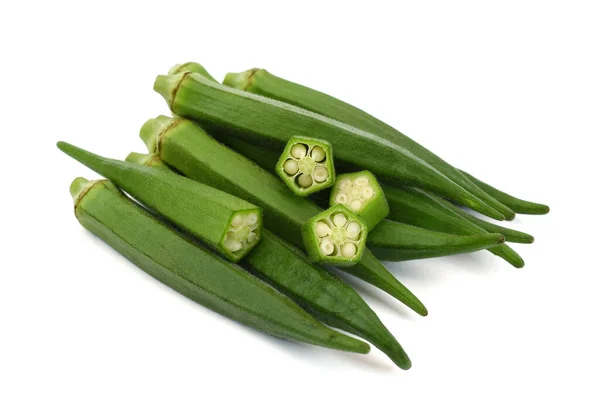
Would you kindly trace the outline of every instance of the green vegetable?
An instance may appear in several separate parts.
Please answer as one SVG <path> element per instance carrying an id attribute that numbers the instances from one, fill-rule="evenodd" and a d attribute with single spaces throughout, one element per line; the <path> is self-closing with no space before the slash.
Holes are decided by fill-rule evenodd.
<path id="1" fill-rule="evenodd" d="M 514 266 L 521 267 L 525 264 L 521 257 L 512 249 L 504 244 L 498 244 L 498 235 L 486 235 L 486 233 L 502 233 L 506 230 L 511 236 L 532 237 L 524 233 L 495 226 L 494 230 L 486 231 L 468 222 L 456 214 L 459 209 L 442 199 L 414 188 L 395 188 L 384 185 L 384 191 L 391 211 L 388 217 L 392 220 L 399 221 L 393 223 L 386 219 L 374 228 L 379 232 L 373 237 L 386 237 L 385 246 L 376 253 L 383 258 L 397 261 L 427 258 L 470 252 L 487 248 L 491 252 L 505 259 Z M 277 153 L 272 150 L 257 146 L 231 136 L 219 136 L 218 139 L 248 158 L 254 161 L 262 167 L 270 168 L 277 159 Z M 321 205 L 328 206 L 329 198 L 318 193 L 310 196 Z M 455 236 L 440 236 L 436 232 L 464 235 L 475 235 L 470 240 Z M 446 205 L 454 209 L 450 213 L 450 217 L 442 215 L 449 211 L 443 208 Z M 367 241 L 368 248 L 374 247 L 369 234 Z M 465 224 L 461 228 L 453 228 L 452 223 Z M 402 191 L 414 191 L 415 196 L 409 194 Z M 342 167 L 341 171 L 353 169 Z M 497 243 L 492 248 L 489 243 Z M 423 227 L 415 230 L 413 226 Z M 423 194 L 427 199 L 419 198 Z M 339 174 L 338 180 L 344 176 Z"/>
<path id="2" fill-rule="evenodd" d="M 379 259 L 393 261 L 401 261 L 437 257 L 476 251 L 496 246 L 504 242 L 504 236 L 496 233 L 492 234 L 486 233 L 462 236 L 431 231 L 409 225 L 387 220 L 383 220 L 380 225 L 386 228 L 377 227 L 368 234 L 368 246 Z M 404 242 L 405 246 L 400 245 Z"/>
<path id="3" fill-rule="evenodd" d="M 390 206 L 390 219 L 428 229 L 452 234 L 469 235 L 487 233 L 484 229 L 468 220 L 451 204 L 440 198 L 414 188 L 396 188 L 384 186 L 384 190 Z M 524 266 L 524 261 L 515 251 L 505 244 L 490 248 L 490 252 L 504 259 L 515 267 L 520 268 Z M 521 234 L 531 237 L 528 235 L 516 231 L 512 234 Z"/>
<path id="4" fill-rule="evenodd" d="M 488 194 L 464 176 L 461 172 L 427 149 L 395 129 L 367 113 L 347 103 L 320 92 L 275 76 L 262 69 L 254 69 L 241 73 L 229 73 L 222 84 L 290 104 L 347 124 L 386 139 L 403 148 L 425 162 L 438 170 L 451 180 L 503 214 L 506 219 L 514 219 L 515 212 Z M 426 186 L 424 189 L 436 191 Z"/>
<path id="5" fill-rule="evenodd" d="M 146 154 L 131 152 L 125 159 L 126 162 L 135 163 L 139 165 L 145 166 L 162 169 L 170 169 L 166 163 L 156 154 Z"/>
<path id="6" fill-rule="evenodd" d="M 244 258 L 243 265 L 253 272 L 261 276 L 270 284 L 291 298 L 317 319 L 331 326 L 354 334 L 370 341 L 386 354 L 400 367 L 406 369 L 410 367 L 410 360 L 400 345 L 358 293 L 343 281 L 324 269 L 311 263 L 301 251 L 264 228 L 261 242 Z M 144 155 L 133 153 L 141 165 L 149 164 L 154 167 L 170 170 L 166 164 L 155 154 Z"/>
<path id="7" fill-rule="evenodd" d="M 517 213 L 524 214 L 540 215 L 549 213 L 550 209 L 547 205 L 526 201 L 512 196 L 493 187 L 481 181 L 469 174 L 463 171 L 462 173 L 470 180 L 488 194 L 512 209 Z"/>
<path id="8" fill-rule="evenodd" d="M 251 327 L 278 337 L 341 350 L 362 353 L 369 353 L 369 346 L 365 343 L 327 328 L 313 318 L 292 301 L 238 266 L 220 258 L 203 247 L 192 244 L 146 210 L 128 199 L 111 182 L 104 180 L 91 182 L 78 177 L 71 185 L 71 192 L 75 201 L 75 214 L 81 224 L 143 270 L 174 290 L 216 312 Z"/>
<path id="9" fill-rule="evenodd" d="M 375 177 L 368 171 L 362 171 L 357 173 L 350 173 L 339 176 L 331 192 L 329 204 L 331 206 L 338 204 L 342 204 L 350 210 L 361 217 L 365 222 L 369 230 L 373 229 L 376 225 L 388 215 L 389 211 L 389 207 L 385 196 L 380 186 Z"/>
<path id="10" fill-rule="evenodd" d="M 363 254 L 367 237 L 367 224 L 343 205 L 338 204 L 308 220 L 303 226 L 302 231 L 305 246 L 311 261 L 340 266 L 352 266 L 359 262 Z"/>
<path id="11" fill-rule="evenodd" d="M 465 219 L 491 233 L 498 233 L 503 235 L 507 242 L 526 244 L 530 244 L 534 242 L 534 237 L 529 234 L 516 230 L 500 226 L 481 219 L 457 207 L 451 203 L 441 199 L 443 205 L 447 206 Z"/>
<path id="12" fill-rule="evenodd" d="M 331 147 L 328 142 L 306 137 L 294 136 L 289 140 L 287 145 L 280 157 L 275 168 L 276 172 L 280 177 L 296 195 L 302 196 L 306 196 L 329 187 L 335 182 L 335 174 Z"/>
<path id="13" fill-rule="evenodd" d="M 263 209 L 265 226 L 291 243 L 299 247 L 303 247 L 301 232 L 302 225 L 308 220 L 321 212 L 320 208 L 308 200 L 295 195 L 273 174 L 260 168 L 256 164 L 216 141 L 197 125 L 190 121 L 161 116 L 145 123 L 140 132 L 140 136 L 145 142 L 150 152 L 159 154 L 165 162 L 190 178 L 204 182 L 254 203 Z M 359 264 L 343 269 L 384 290 L 420 314 L 425 315 L 427 311 L 421 302 L 388 271 L 366 248 Z"/>
<path id="14" fill-rule="evenodd" d="M 188 72 L 192 72 L 197 73 L 208 79 L 212 81 L 217 82 L 217 80 L 213 78 L 203 66 L 198 63 L 192 62 L 187 62 L 187 63 L 175 65 L 169 70 L 168 74 L 171 75 Z"/>
<path id="15" fill-rule="evenodd" d="M 262 211 L 257 206 L 214 188 L 172 173 L 147 167 L 142 167 L 137 164 L 109 159 L 96 155 L 64 142 L 57 143 L 59 149 L 76 160 L 109 179 L 122 189 L 144 204 L 195 236 L 210 244 L 214 249 L 232 261 L 238 261 L 252 249 L 260 240 L 262 221 Z"/>
<path id="16" fill-rule="evenodd" d="M 494 218 L 504 219 L 503 215 L 449 179 L 436 169 L 401 146 L 385 139 L 343 123 L 288 104 L 221 85 L 195 73 L 188 72 L 174 75 L 157 77 L 154 87 L 165 99 L 175 114 L 195 120 L 212 129 L 217 129 L 244 137 L 250 141 L 265 142 L 281 149 L 291 136 L 297 135 L 320 138 L 330 142 L 335 150 L 336 158 L 369 170 L 391 183 L 416 185 L 443 195 Z"/>

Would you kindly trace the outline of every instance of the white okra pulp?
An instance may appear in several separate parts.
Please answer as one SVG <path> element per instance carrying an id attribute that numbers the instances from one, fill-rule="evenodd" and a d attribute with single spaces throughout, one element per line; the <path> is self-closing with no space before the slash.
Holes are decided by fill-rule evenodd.
<path id="1" fill-rule="evenodd" d="M 315 183 L 321 183 L 325 182 L 329 179 L 330 175 L 329 171 L 325 165 L 327 158 L 325 150 L 320 145 L 311 145 L 306 143 L 298 142 L 291 148 L 283 165 L 283 169 L 287 175 L 295 179 L 295 181 L 300 187 L 307 188 L 311 186 Z"/>
<path id="2" fill-rule="evenodd" d="M 334 199 L 336 203 L 345 205 L 354 212 L 358 212 L 370 202 L 374 197 L 375 191 L 367 176 L 359 176 L 353 180 L 349 178 L 342 179 L 339 184 L 339 189 Z"/>
<path id="3" fill-rule="evenodd" d="M 259 227 L 259 218 L 258 211 L 246 211 L 236 213 L 232 218 L 223 241 L 223 246 L 231 252 L 237 252 L 241 250 L 245 250 L 253 244 L 257 239 L 257 230 Z"/>
<path id="4" fill-rule="evenodd" d="M 336 256 L 350 259 L 355 256 L 358 250 L 358 244 L 362 233 L 362 228 L 356 221 L 349 220 L 341 211 L 321 218 L 316 224 L 315 232 L 319 240 L 319 252 L 324 256 Z"/>

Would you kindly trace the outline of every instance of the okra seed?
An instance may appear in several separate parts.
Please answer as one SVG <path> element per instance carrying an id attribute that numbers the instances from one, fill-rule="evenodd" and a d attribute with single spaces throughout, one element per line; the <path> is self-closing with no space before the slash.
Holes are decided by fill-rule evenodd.
<path id="1" fill-rule="evenodd" d="M 321 162 L 326 159 L 326 155 L 324 149 L 318 146 L 315 146 L 312 151 L 311 153 L 311 157 L 317 162 Z"/>
<path id="2" fill-rule="evenodd" d="M 297 177 L 297 181 L 300 186 L 305 188 L 309 187 L 313 184 L 313 180 L 311 176 L 303 173 Z"/>
<path id="3" fill-rule="evenodd" d="M 361 186 L 365 186 L 369 184 L 369 182 L 368 178 L 364 176 L 359 176 L 361 177 L 357 177 L 354 181 L 355 184 Z"/>
<path id="4" fill-rule="evenodd" d="M 231 226 L 233 227 L 237 227 L 241 226 L 243 222 L 243 218 L 241 214 L 236 214 L 233 218 L 231 222 Z"/>
<path id="5" fill-rule="evenodd" d="M 347 220 L 346 216 L 342 213 L 337 213 L 333 218 L 333 222 L 335 226 L 341 227 L 345 225 L 347 221 Z"/>
<path id="6" fill-rule="evenodd" d="M 291 155 L 294 157 L 298 159 L 305 157 L 307 153 L 307 147 L 303 144 L 295 144 L 291 149 Z"/>
<path id="7" fill-rule="evenodd" d="M 330 255 L 334 252 L 335 248 L 335 247 L 331 240 L 327 239 L 324 239 L 320 244 L 320 249 L 324 255 Z"/>
<path id="8" fill-rule="evenodd" d="M 239 251 L 242 247 L 242 243 L 233 239 L 229 238 L 227 238 L 224 243 L 224 247 L 231 252 Z"/>
<path id="9" fill-rule="evenodd" d="M 348 201 L 348 195 L 344 193 L 339 193 L 336 197 L 336 203 L 342 204 L 346 204 Z"/>
<path id="10" fill-rule="evenodd" d="M 360 200 L 352 200 L 350 204 L 350 209 L 355 212 L 360 210 L 362 203 Z"/>
<path id="11" fill-rule="evenodd" d="M 356 255 L 356 250 L 357 252 L 356 246 L 352 243 L 346 242 L 348 243 L 344 243 L 341 247 L 341 250 L 342 256 L 349 258 L 350 258 Z"/>
<path id="12" fill-rule="evenodd" d="M 256 233 L 252 232 L 248 234 L 246 241 L 249 243 L 251 243 L 255 241 L 257 237 Z"/>
<path id="13" fill-rule="evenodd" d="M 350 222 L 346 228 L 347 233 L 349 238 L 355 240 L 359 237 L 361 230 L 361 228 L 359 224 L 353 221 L 354 222 Z"/>
<path id="14" fill-rule="evenodd" d="M 287 174 L 292 175 L 296 174 L 298 171 L 298 162 L 292 159 L 288 159 L 284 164 L 284 170 Z"/>
<path id="15" fill-rule="evenodd" d="M 316 232 L 318 237 L 321 238 L 326 236 L 330 234 L 331 230 L 331 228 L 325 223 L 321 221 L 318 221 L 316 225 Z"/>
<path id="16" fill-rule="evenodd" d="M 328 179 L 329 175 L 327 168 L 323 167 L 324 166 L 319 166 L 314 170 L 313 175 L 315 181 L 320 183 L 323 182 Z"/>
<path id="17" fill-rule="evenodd" d="M 349 179 L 344 179 L 340 182 L 339 186 L 340 190 L 345 191 L 349 190 L 352 185 L 352 181 Z"/>
<path id="18" fill-rule="evenodd" d="M 252 213 L 247 215 L 245 221 L 246 221 L 246 225 L 252 225 L 257 224 L 258 220 L 258 215 L 254 213 Z"/>
<path id="19" fill-rule="evenodd" d="M 374 191 L 372 187 L 366 186 L 362 191 L 362 198 L 367 199 L 371 199 L 374 195 Z"/>

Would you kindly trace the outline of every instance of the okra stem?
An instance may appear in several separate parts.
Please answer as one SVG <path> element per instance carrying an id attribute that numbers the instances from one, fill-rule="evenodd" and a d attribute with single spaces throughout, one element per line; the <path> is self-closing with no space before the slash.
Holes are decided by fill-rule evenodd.
<path id="1" fill-rule="evenodd" d="M 249 141 L 269 141 L 274 144 L 284 145 L 290 137 L 297 135 L 322 138 L 330 142 L 340 159 L 367 169 L 391 182 L 414 184 L 436 192 L 493 218 L 504 220 L 503 215 L 451 180 L 435 168 L 403 147 L 391 141 L 340 122 L 294 106 L 257 95 L 230 88 L 211 81 L 195 73 L 183 73 L 175 75 L 157 77 L 154 87 L 165 99 L 175 114 L 194 119 L 210 127 L 243 136 Z"/>

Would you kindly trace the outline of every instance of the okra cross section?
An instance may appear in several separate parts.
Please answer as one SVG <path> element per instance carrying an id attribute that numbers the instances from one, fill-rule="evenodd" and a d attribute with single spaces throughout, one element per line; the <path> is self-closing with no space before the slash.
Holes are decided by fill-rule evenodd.
<path id="1" fill-rule="evenodd" d="M 369 230 L 373 228 L 388 215 L 390 210 L 385 195 L 376 178 L 371 172 L 366 170 L 360 172 L 345 174 L 339 176 L 331 192 L 330 199 L 330 207 L 340 203 L 362 218 L 365 222 Z"/>
<path id="2" fill-rule="evenodd" d="M 330 187 L 335 182 L 335 176 L 331 146 L 328 142 L 306 137 L 294 136 L 288 142 L 276 166 L 276 171 L 289 188 L 297 195 L 302 196 L 306 196 L 320 190 Z"/>
<path id="3" fill-rule="evenodd" d="M 365 247 L 367 232 L 367 226 L 361 219 L 342 205 L 337 205 L 308 220 L 304 225 L 302 231 L 305 246 L 311 261 L 340 266 L 350 266 L 359 262 Z"/>

